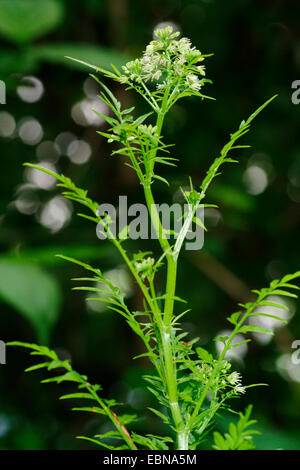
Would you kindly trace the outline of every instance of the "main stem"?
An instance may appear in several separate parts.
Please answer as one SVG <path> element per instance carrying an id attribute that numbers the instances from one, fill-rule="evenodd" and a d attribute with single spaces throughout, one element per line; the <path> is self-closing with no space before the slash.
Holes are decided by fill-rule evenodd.
<path id="1" fill-rule="evenodd" d="M 167 282 L 166 289 L 166 296 L 163 320 L 163 330 L 161 331 L 166 381 L 172 414 L 176 428 L 177 436 L 177 448 L 180 450 L 188 450 L 188 434 L 186 431 L 184 422 L 181 413 L 178 401 L 177 374 L 175 360 L 174 362 L 172 343 L 172 321 L 174 306 L 174 299 L 176 287 L 177 265 L 172 256 L 168 258 Z"/>
<path id="2" fill-rule="evenodd" d="M 152 192 L 150 187 L 145 187 L 145 196 L 149 212 L 162 249 L 166 253 L 167 265 L 167 278 L 165 298 L 164 313 L 158 325 L 161 337 L 162 353 L 164 364 L 164 370 L 171 410 L 177 434 L 177 448 L 181 450 L 188 450 L 188 436 L 186 432 L 178 401 L 178 396 L 176 366 L 173 355 L 172 340 L 172 321 L 174 306 L 174 299 L 176 287 L 177 269 L 177 263 L 170 252 L 170 248 L 168 240 L 164 237 L 160 219 L 153 197 Z"/>
<path id="3" fill-rule="evenodd" d="M 172 414 L 177 434 L 177 449 L 184 450 L 188 449 L 188 436 L 182 416 L 178 400 L 178 395 L 176 365 L 173 355 L 172 338 L 172 322 L 174 306 L 174 298 L 176 289 L 177 267 L 177 261 L 174 260 L 169 243 L 164 234 L 162 225 L 153 196 L 151 188 L 151 180 L 154 169 L 155 156 L 157 150 L 153 149 L 151 153 L 149 172 L 146 184 L 144 184 L 144 189 L 145 197 L 153 226 L 157 234 L 162 250 L 166 255 L 167 263 L 167 279 L 165 297 L 164 312 L 158 325 L 161 337 L 161 349 L 164 365 L 164 371 L 170 407 Z M 165 115 L 165 109 L 167 105 L 167 97 L 167 92 L 162 104 L 162 109 L 158 116 L 156 125 L 158 134 L 160 135 Z"/>

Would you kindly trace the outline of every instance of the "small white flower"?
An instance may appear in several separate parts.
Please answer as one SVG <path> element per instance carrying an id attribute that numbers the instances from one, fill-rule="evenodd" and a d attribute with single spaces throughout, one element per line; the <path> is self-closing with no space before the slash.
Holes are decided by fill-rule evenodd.
<path id="1" fill-rule="evenodd" d="M 202 66 L 198 66 L 197 68 L 199 72 L 202 76 L 205 76 L 206 72 L 205 71 L 205 67 L 203 64 Z"/>
<path id="2" fill-rule="evenodd" d="M 184 37 L 185 38 L 181 38 L 178 42 L 178 50 L 183 54 L 189 51 L 191 46 L 191 43 L 189 39 Z"/>
<path id="3" fill-rule="evenodd" d="M 153 44 L 150 43 L 146 48 L 146 52 L 150 54 L 154 52 L 154 48 Z"/>
<path id="4" fill-rule="evenodd" d="M 198 91 L 201 87 L 201 83 L 196 75 L 192 74 L 188 75 L 187 75 L 186 79 L 186 83 L 188 87 L 196 91 Z"/>
<path id="5" fill-rule="evenodd" d="M 158 70 L 152 75 L 152 79 L 157 80 L 161 77 L 162 73 L 160 70 Z"/>
<path id="6" fill-rule="evenodd" d="M 239 373 L 237 372 L 232 372 L 227 378 L 228 382 L 232 385 L 240 384 L 241 380 L 241 377 Z"/>

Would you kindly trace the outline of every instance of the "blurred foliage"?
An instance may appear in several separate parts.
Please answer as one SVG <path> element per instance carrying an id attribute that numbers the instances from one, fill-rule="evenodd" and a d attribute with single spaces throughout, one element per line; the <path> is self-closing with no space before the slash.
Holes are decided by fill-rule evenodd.
<path id="1" fill-rule="evenodd" d="M 41 3 L 34 0 L 15 0 L 11 2 L 7 0 L 0 1 L 0 32 L 2 36 L 16 43 L 26 43 L 44 35 L 59 25 L 63 18 L 63 7 L 62 3 L 56 0 L 43 0 Z"/>
<path id="2" fill-rule="evenodd" d="M 96 131 L 101 124 L 80 125 L 73 106 L 85 100 L 87 106 L 94 107 L 87 69 L 63 58 L 68 55 L 107 67 L 112 62 L 118 66 L 139 52 L 159 22 L 172 21 L 204 53 L 215 53 L 207 62 L 207 74 L 214 82 L 208 91 L 217 101 L 200 103 L 192 99 L 174 107 L 165 129 L 165 140 L 175 144 L 180 163 L 177 169 L 165 169 L 173 182 L 169 189 L 158 182 L 156 189 L 160 200 L 170 202 L 179 185 L 186 185 L 190 174 L 199 183 L 231 130 L 271 95 L 279 92 L 279 97 L 258 119 L 249 136 L 253 148 L 237 153 L 240 164 L 226 169 L 210 191 L 210 202 L 219 204 L 221 211 L 207 214 L 208 231 L 203 249 L 200 253 L 189 252 L 182 258 L 178 295 L 188 299 L 192 310 L 184 327 L 194 336 L 200 336 L 200 345 L 207 345 L 216 333 L 226 328 L 226 316 L 234 310 L 236 301 L 246 300 L 251 288 L 259 288 L 273 278 L 299 269 L 300 176 L 299 107 L 291 103 L 291 83 L 299 78 L 300 44 L 298 28 L 299 3 L 287 0 L 167 0 L 163 1 L 93 0 L 0 0 L 0 79 L 6 82 L 8 104 L 0 106 L 1 181 L 0 192 L 0 243 L 2 254 L 0 262 L 1 340 L 46 341 L 65 358 L 72 357 L 74 368 L 105 385 L 107 394 L 127 403 L 130 412 L 143 411 L 145 418 L 139 421 L 136 431 L 143 432 L 145 419 L 154 433 L 158 433 L 157 420 L 146 410 L 153 398 L 142 388 L 141 375 L 149 366 L 146 360 L 131 361 L 132 357 L 142 352 L 141 344 L 116 317 L 105 311 L 96 311 L 81 292 L 72 293 L 70 278 L 78 275 L 80 270 L 56 260 L 55 253 L 97 261 L 102 268 L 120 276 L 120 260 L 107 243 L 97 240 L 93 226 L 75 217 L 73 206 L 62 206 L 51 183 L 44 185 L 22 167 L 22 162 L 48 160 L 40 142 L 55 142 L 49 162 L 83 187 L 88 187 L 94 200 L 118 204 L 118 194 L 128 194 L 129 203 L 142 201 L 141 189 L 129 169 L 116 160 L 106 158 L 110 150 Z M 8 350 L 7 366 L 0 366 L 0 449 L 88 448 L 87 444 L 74 441 L 72 435 L 107 430 L 101 420 L 72 415 L 67 404 L 56 401 L 58 391 L 55 386 L 41 389 L 38 380 L 21 372 L 30 363 L 21 352 Z M 276 366 L 286 354 L 291 354 L 291 342 L 300 337 L 299 309 L 287 327 L 277 329 L 274 340 L 266 345 L 255 341 L 238 363 L 246 382 L 266 382 L 271 385 L 263 391 L 250 388 L 241 407 L 242 411 L 249 402 L 254 404 L 253 415 L 262 434 L 254 437 L 258 448 L 300 449 L 300 390 L 299 371 L 292 376 Z M 44 93 L 35 102 L 23 101 L 20 87 L 24 76 L 34 76 L 43 83 Z M 62 144 L 61 132 L 71 133 L 71 139 L 88 143 L 92 155 L 79 165 L 68 144 Z M 30 116 L 40 124 L 42 135 L 31 141 L 25 138 L 22 126 Z M 134 104 L 142 113 L 144 104 L 124 96 L 122 86 L 115 85 L 115 91 L 126 106 Z M 141 308 L 138 289 L 132 283 L 128 289 L 129 302 L 136 309 Z M 144 250 L 153 249 L 151 242 L 137 241 L 132 243 Z M 219 426 L 221 433 L 229 428 L 225 417 Z"/>

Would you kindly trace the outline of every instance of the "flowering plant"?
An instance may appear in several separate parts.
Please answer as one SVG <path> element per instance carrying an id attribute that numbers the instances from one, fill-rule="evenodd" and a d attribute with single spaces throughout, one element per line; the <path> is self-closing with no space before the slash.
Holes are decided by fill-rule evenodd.
<path id="1" fill-rule="evenodd" d="M 203 86 L 210 81 L 205 78 L 204 54 L 191 45 L 190 39 L 182 38 L 170 27 L 155 31 L 156 39 L 150 42 L 142 57 L 126 64 L 121 71 L 115 68 L 111 71 L 87 64 L 105 77 L 126 85 L 128 89 L 133 89 L 149 104 L 150 112 L 134 118 L 134 108 L 124 109 L 109 88 L 94 75 L 101 87 L 100 99 L 110 108 L 112 115 L 99 115 L 108 123 L 108 131 L 98 133 L 117 145 L 111 154 L 126 157 L 126 163 L 136 174 L 143 188 L 146 201 L 161 249 L 161 255 L 157 260 L 148 252 L 129 255 L 125 249 L 126 237 L 120 235 L 116 238 L 112 236 L 110 217 L 98 215 L 99 204 L 88 197 L 87 191 L 77 187 L 69 178 L 30 163 L 25 164 L 49 174 L 57 179 L 65 197 L 83 205 L 91 214 L 78 214 L 97 224 L 98 229 L 106 234 L 121 256 L 142 292 L 144 301 L 144 311 L 133 312 L 127 306 L 123 292 L 98 269 L 78 260 L 60 255 L 63 259 L 79 265 L 89 273 L 89 277 L 83 277 L 75 280 L 88 284 L 76 288 L 93 292 L 99 302 L 106 302 L 109 309 L 121 316 L 145 345 L 145 355 L 153 365 L 153 372 L 144 377 L 159 406 L 150 410 L 168 426 L 169 431 L 166 436 L 148 434 L 140 435 L 130 430 L 134 426 L 135 416 L 117 413 L 112 409 L 119 405 L 114 400 L 103 398 L 101 386 L 91 384 L 86 377 L 73 370 L 69 360 L 61 360 L 55 352 L 43 346 L 18 342 L 10 344 L 29 348 L 34 355 L 46 356 L 46 360 L 31 367 L 27 371 L 44 368 L 50 371 L 57 369 L 59 374 L 42 382 L 57 382 L 70 381 L 76 384 L 79 391 L 60 397 L 64 399 L 87 400 L 92 406 L 78 406 L 73 409 L 104 415 L 111 421 L 112 427 L 107 433 L 91 437 L 79 436 L 101 446 L 112 449 L 199 449 L 211 428 L 217 413 L 225 409 L 232 411 L 230 402 L 246 392 L 249 386 L 228 360 L 228 352 L 250 341 L 246 336 L 237 345 L 234 338 L 254 332 L 273 334 L 252 322 L 259 316 L 270 317 L 285 322 L 283 317 L 260 312 L 260 307 L 286 308 L 283 304 L 271 301 L 273 295 L 296 297 L 290 290 L 296 288 L 292 281 L 300 276 L 300 271 L 271 282 L 270 287 L 253 291 L 256 296 L 255 301 L 239 305 L 240 309 L 226 318 L 233 327 L 230 335 L 216 338 L 222 345 L 220 354 L 212 355 L 204 348 L 197 346 L 197 339 L 185 342 L 186 333 L 181 329 L 180 320 L 189 310 L 181 311 L 179 305 L 182 300 L 176 296 L 176 284 L 179 256 L 192 222 L 198 223 L 204 228 L 203 222 L 197 218 L 197 210 L 203 202 L 209 187 L 223 164 L 237 162 L 227 155 L 233 149 L 242 149 L 248 146 L 237 144 L 238 140 L 247 133 L 254 118 L 272 101 L 274 96 L 261 106 L 233 132 L 218 156 L 212 163 L 198 190 L 190 178 L 190 190 L 181 190 L 188 205 L 183 217 L 184 222 L 173 244 L 168 238 L 156 207 L 152 190 L 155 180 L 169 184 L 157 171 L 157 164 L 175 165 L 176 159 L 169 155 L 169 146 L 163 142 L 162 132 L 165 116 L 179 99 L 189 96 L 212 99 L 202 93 Z M 256 422 L 250 419 L 252 409 L 250 405 L 244 413 L 239 413 L 239 420 L 236 425 L 232 423 L 224 437 L 219 432 L 214 433 L 214 449 L 250 449 L 254 447 L 252 426 Z M 163 296 L 156 293 L 164 288 L 157 285 L 156 272 L 166 267 L 166 282 Z M 149 122 L 154 116 L 156 121 Z"/>

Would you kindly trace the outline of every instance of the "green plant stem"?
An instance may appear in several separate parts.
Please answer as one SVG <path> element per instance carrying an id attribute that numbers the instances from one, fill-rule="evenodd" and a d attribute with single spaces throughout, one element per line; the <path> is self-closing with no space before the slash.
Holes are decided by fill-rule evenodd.
<path id="1" fill-rule="evenodd" d="M 178 401 L 178 395 L 176 379 L 176 366 L 173 359 L 173 354 L 171 338 L 171 321 L 173 313 L 174 297 L 176 285 L 176 264 L 170 256 L 168 263 L 168 276 L 166 292 L 165 315 L 166 321 L 163 322 L 155 300 L 151 298 L 147 289 L 136 272 L 120 243 L 113 239 L 113 242 L 118 249 L 138 283 L 157 321 L 161 336 L 163 359 L 164 357 L 164 368 L 167 385 L 168 395 L 170 402 L 170 406 L 175 425 L 177 432 L 177 445 L 179 450 L 188 450 L 188 440 Z M 167 239 L 160 238 L 160 241 L 165 240 L 167 243 L 167 250 L 169 246 Z M 154 291 L 152 286 L 152 292 L 155 296 Z M 152 192 L 151 199 L 153 200 Z"/>
<path id="2" fill-rule="evenodd" d="M 245 322 L 248 317 L 255 309 L 263 299 L 265 297 L 269 294 L 265 293 L 260 295 L 259 295 L 254 303 L 252 303 L 250 308 L 246 310 L 246 312 L 242 315 L 240 320 L 236 325 L 230 336 L 227 341 L 222 351 L 218 360 L 219 363 L 223 360 L 231 344 L 234 337 L 238 332 L 243 323 Z"/>
<path id="3" fill-rule="evenodd" d="M 168 100 L 170 91 L 170 87 L 167 87 L 164 94 L 162 101 L 161 107 L 157 115 L 156 125 L 157 129 L 157 134 L 160 136 L 165 116 L 166 113 L 168 108 Z M 157 148 L 154 148 L 151 153 L 150 156 L 150 180 L 152 176 L 154 168 L 155 161 L 155 157 L 157 152 Z"/>
<path id="4" fill-rule="evenodd" d="M 164 321 L 167 326 L 170 326 L 172 320 L 174 308 L 174 300 L 176 288 L 177 272 L 177 263 L 172 257 L 167 258 L 168 264 L 167 273 L 166 296 L 164 310 Z"/>
<path id="5" fill-rule="evenodd" d="M 153 148 L 150 153 L 149 164 L 146 169 L 146 178 L 142 177 L 138 174 L 140 180 L 144 187 L 144 192 L 148 210 L 162 250 L 166 254 L 167 264 L 167 278 L 163 319 L 157 303 L 153 282 L 150 285 L 150 293 L 133 266 L 120 242 L 112 237 L 112 241 L 120 253 L 140 287 L 151 310 L 154 318 L 160 331 L 161 341 L 161 353 L 163 360 L 168 395 L 171 410 L 177 433 L 177 447 L 181 450 L 188 449 L 188 434 L 185 428 L 178 401 L 178 393 L 176 377 L 176 364 L 174 363 L 172 343 L 172 330 L 171 323 L 173 315 L 175 290 L 176 290 L 177 264 L 172 255 L 170 246 L 165 234 L 153 196 L 151 188 L 151 181 L 154 171 L 155 157 L 157 152 L 157 148 Z M 156 125 L 158 134 L 160 136 L 168 103 L 169 89 L 167 88 L 164 95 L 160 111 L 158 112 Z M 131 155 L 132 160 L 135 155 Z"/>
<path id="6" fill-rule="evenodd" d="M 181 413 L 178 401 L 178 394 L 176 378 L 176 365 L 174 361 L 171 337 L 171 330 L 170 326 L 164 326 L 161 332 L 162 348 L 164 359 L 164 366 L 165 376 L 167 384 L 169 403 L 175 425 L 177 436 L 177 445 L 178 449 L 183 450 L 188 449 L 186 441 L 183 448 L 183 440 L 182 436 L 185 431 L 185 427 Z"/>
<path id="7" fill-rule="evenodd" d="M 171 324 L 174 310 L 174 300 L 176 288 L 177 272 L 177 259 L 174 260 L 168 240 L 164 237 L 164 233 L 160 218 L 156 207 L 150 185 L 144 187 L 145 197 L 152 222 L 157 234 L 163 252 L 166 253 L 167 265 L 167 278 L 163 322 L 162 328 L 160 328 L 164 361 L 165 376 L 167 383 L 168 396 L 170 401 L 170 406 L 177 433 L 177 448 L 180 450 L 187 450 L 188 446 L 189 434 L 184 424 L 178 401 L 177 375 L 176 370 L 176 364 L 173 357 L 172 338 L 172 328 Z M 164 95 L 162 103 L 161 111 L 158 115 L 156 124 L 158 134 L 160 136 L 168 104 L 169 89 L 167 88 Z M 149 174 L 148 182 L 150 181 L 154 170 L 154 163 L 157 150 L 155 148 L 151 155 Z"/>
<path id="8" fill-rule="evenodd" d="M 171 248 L 168 241 L 165 237 L 162 225 L 155 203 L 150 185 L 144 187 L 145 198 L 152 223 L 157 234 L 163 252 L 166 253 L 167 265 L 167 279 L 165 296 L 164 313 L 161 326 L 159 324 L 162 347 L 162 352 L 164 360 L 164 371 L 167 385 L 168 397 L 170 402 L 170 406 L 177 434 L 177 448 L 181 450 L 188 450 L 188 438 L 179 405 L 178 396 L 176 365 L 173 355 L 172 338 L 172 328 L 171 323 L 173 315 L 177 273 L 177 263 L 174 259 L 171 252 Z M 168 101 L 169 91 L 167 88 L 162 103 L 161 111 L 158 115 L 156 124 L 158 135 L 162 134 L 161 133 Z M 157 149 L 154 149 L 151 153 L 150 170 L 148 181 L 151 181 Z"/>

